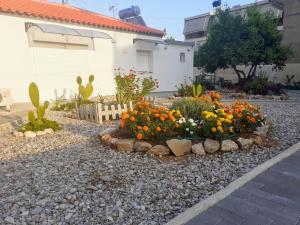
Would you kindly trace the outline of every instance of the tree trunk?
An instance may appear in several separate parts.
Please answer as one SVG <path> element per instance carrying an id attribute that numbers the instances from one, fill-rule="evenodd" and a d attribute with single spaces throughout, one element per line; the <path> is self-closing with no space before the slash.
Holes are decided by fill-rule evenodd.
<path id="1" fill-rule="evenodd" d="M 236 66 L 234 67 L 233 68 L 238 77 L 238 83 L 241 84 L 244 82 L 242 81 L 246 79 L 246 75 L 244 71 L 240 70 L 238 70 Z M 242 76 L 241 75 L 243 75 L 243 79 Z"/>

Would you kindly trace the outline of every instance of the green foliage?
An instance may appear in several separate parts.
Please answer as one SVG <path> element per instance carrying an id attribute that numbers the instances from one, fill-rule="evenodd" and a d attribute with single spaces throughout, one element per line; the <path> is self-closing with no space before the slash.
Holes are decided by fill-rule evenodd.
<path id="1" fill-rule="evenodd" d="M 130 70 L 129 74 L 125 74 L 124 72 L 119 69 L 116 72 L 115 78 L 116 86 L 116 96 L 117 102 L 121 104 L 126 104 L 130 102 L 128 101 L 137 102 L 140 97 L 143 97 L 148 95 L 159 86 L 157 80 L 153 79 L 151 76 L 142 78 L 142 80 L 138 77 L 136 72 L 132 70 Z"/>
<path id="2" fill-rule="evenodd" d="M 213 105 L 196 98 L 183 98 L 174 102 L 172 108 L 173 108 L 180 111 L 184 118 L 188 119 L 201 120 L 203 111 L 209 111 L 213 109 Z"/>
<path id="3" fill-rule="evenodd" d="M 229 8 L 223 11 L 219 10 L 213 23 L 209 28 L 208 35 L 208 39 L 206 43 L 199 47 L 198 51 L 195 55 L 195 67 L 202 67 L 206 72 L 213 73 L 217 70 L 231 68 L 235 71 L 239 79 L 239 82 L 252 79 L 256 74 L 257 67 L 261 65 L 274 65 L 274 69 L 283 69 L 286 61 L 291 53 L 290 49 L 282 46 L 282 34 L 277 30 L 277 26 L 271 14 L 261 14 L 255 7 L 247 10 L 246 20 L 240 16 L 231 15 Z M 244 65 L 250 68 L 248 72 L 242 70 L 237 67 L 240 65 Z"/>
<path id="4" fill-rule="evenodd" d="M 79 75 L 76 80 L 78 85 L 78 89 L 79 93 L 82 98 L 84 102 L 87 102 L 91 95 L 92 95 L 93 91 L 93 87 L 92 83 L 94 80 L 94 76 L 92 75 L 90 75 L 88 81 L 89 79 L 89 81 L 86 86 L 82 85 L 82 79 Z"/>
<path id="5" fill-rule="evenodd" d="M 185 82 L 186 83 L 182 83 L 178 86 L 176 86 L 177 90 L 177 96 L 182 97 L 189 97 L 193 96 L 193 94 L 192 85 L 190 85 Z"/>
<path id="6" fill-rule="evenodd" d="M 30 122 L 26 124 L 21 128 L 21 132 L 30 131 L 36 132 L 37 131 L 43 131 L 48 128 L 52 128 L 54 130 L 52 131 L 57 131 L 61 130 L 61 128 L 57 122 L 45 119 L 42 119 L 42 121 L 43 122 L 34 124 Z"/>
<path id="7" fill-rule="evenodd" d="M 270 93 L 274 94 L 279 95 L 283 93 L 282 86 L 281 84 L 277 84 L 270 81 L 269 81 L 267 76 L 266 73 L 262 72 L 259 75 L 250 81 L 247 81 L 243 86 L 243 91 L 245 91 L 247 93 L 258 95 L 266 95 Z"/>
<path id="8" fill-rule="evenodd" d="M 29 123 L 25 124 L 22 129 L 22 130 L 27 131 L 27 130 L 34 131 L 41 130 L 39 129 L 46 128 L 53 128 L 51 127 L 46 127 L 49 125 L 53 126 L 53 124 L 57 124 L 55 125 L 59 127 L 59 126 L 55 121 L 51 121 L 44 118 L 46 110 L 49 106 L 49 102 L 45 101 L 43 105 L 40 105 L 39 92 L 39 90 L 36 84 L 32 82 L 29 86 L 29 95 L 32 103 L 36 110 L 37 118 L 32 110 L 28 112 L 28 117 Z"/>
<path id="9" fill-rule="evenodd" d="M 202 85 L 200 84 L 196 85 L 195 83 L 193 86 L 193 97 L 200 97 L 202 94 L 203 88 L 202 90 Z"/>

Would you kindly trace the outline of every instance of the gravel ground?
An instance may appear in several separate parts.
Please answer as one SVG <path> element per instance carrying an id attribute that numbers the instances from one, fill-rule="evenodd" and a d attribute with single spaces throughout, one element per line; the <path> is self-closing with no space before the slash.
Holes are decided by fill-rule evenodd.
<path id="1" fill-rule="evenodd" d="M 273 147 L 255 147 L 250 151 L 244 151 L 199 157 L 192 155 L 180 160 L 165 160 L 139 153 L 130 154 L 120 153 L 100 145 L 95 136 L 104 128 L 91 123 L 69 119 L 55 113 L 50 114 L 64 126 L 64 130 L 51 136 L 44 136 L 29 140 L 13 138 L 6 132 L 0 133 L 0 224 L 12 223 L 19 224 L 99 224 L 103 225 L 110 224 L 163 224 L 188 208 L 221 189 L 256 166 L 271 158 L 300 140 L 300 108 L 299 103 L 289 103 L 275 102 L 263 104 L 263 109 L 272 119 L 274 126 L 272 134 L 272 138 L 279 141 L 280 145 Z"/>

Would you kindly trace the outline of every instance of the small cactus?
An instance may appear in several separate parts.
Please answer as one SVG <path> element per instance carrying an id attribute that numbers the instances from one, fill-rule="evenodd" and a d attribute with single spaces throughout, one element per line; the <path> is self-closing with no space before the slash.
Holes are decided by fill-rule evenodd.
<path id="1" fill-rule="evenodd" d="M 202 95 L 202 90 L 203 92 L 202 85 L 200 84 L 196 85 L 193 85 L 193 95 L 194 97 L 198 97 Z"/>
<path id="2" fill-rule="evenodd" d="M 93 87 L 92 83 L 94 80 L 94 76 L 92 75 L 90 75 L 88 81 L 89 79 L 89 81 L 86 86 L 82 85 L 82 79 L 79 75 L 76 80 L 79 86 L 78 88 L 80 96 L 81 96 L 84 102 L 88 101 L 89 97 L 92 95 L 93 91 Z"/>
<path id="3" fill-rule="evenodd" d="M 39 90 L 37 86 L 33 81 L 29 86 L 29 94 L 32 104 L 33 104 L 37 111 L 37 118 L 35 118 L 35 116 L 34 112 L 30 111 L 28 113 L 28 120 L 34 125 L 38 123 L 38 124 L 42 124 L 43 123 L 42 121 L 44 117 L 46 109 L 47 109 L 49 105 L 49 101 L 45 101 L 43 106 L 40 105 L 39 92 Z"/>

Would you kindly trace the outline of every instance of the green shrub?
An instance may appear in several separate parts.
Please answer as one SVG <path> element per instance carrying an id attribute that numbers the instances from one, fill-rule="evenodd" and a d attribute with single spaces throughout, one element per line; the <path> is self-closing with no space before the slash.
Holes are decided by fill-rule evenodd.
<path id="1" fill-rule="evenodd" d="M 157 80 L 152 78 L 151 76 L 143 78 L 142 81 L 138 76 L 138 75 L 135 70 L 130 70 L 129 74 L 124 73 L 121 69 L 117 69 L 116 72 L 115 78 L 116 86 L 116 98 L 118 103 L 122 104 L 126 104 L 130 101 L 135 102 L 133 103 L 137 102 L 140 97 L 143 97 L 148 95 L 159 86 Z"/>
<path id="2" fill-rule="evenodd" d="M 201 120 L 202 112 L 204 111 L 208 111 L 212 110 L 213 106 L 212 104 L 208 103 L 196 98 L 183 98 L 179 100 L 178 100 L 173 103 L 173 108 L 180 111 L 184 118 L 188 119 Z"/>
<path id="3" fill-rule="evenodd" d="M 55 131 L 61 130 L 61 128 L 57 122 L 45 119 L 42 119 L 42 123 L 40 124 L 33 124 L 30 122 L 26 123 L 21 129 L 21 132 L 30 131 L 36 132 L 37 131 L 43 131 L 48 128 L 52 128 L 54 132 Z"/>

